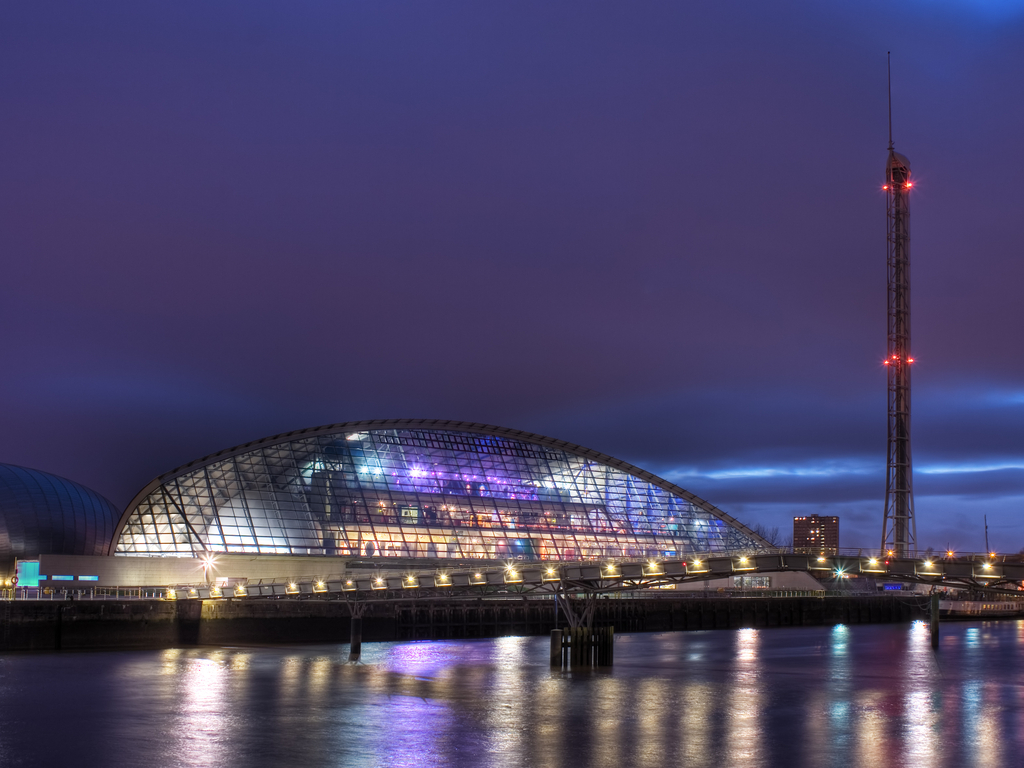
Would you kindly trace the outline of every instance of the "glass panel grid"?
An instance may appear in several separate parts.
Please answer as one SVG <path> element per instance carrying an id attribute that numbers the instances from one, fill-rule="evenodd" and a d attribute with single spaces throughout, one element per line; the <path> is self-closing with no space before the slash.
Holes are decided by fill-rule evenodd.
<path id="1" fill-rule="evenodd" d="M 443 430 L 383 429 L 321 435 L 270 446 L 203 466 L 171 479 L 136 506 L 117 544 L 118 553 L 162 554 L 210 551 L 279 554 L 552 560 L 621 557 L 656 557 L 757 548 L 756 542 L 708 511 L 647 481 L 589 458 L 539 445 L 492 435 Z"/>

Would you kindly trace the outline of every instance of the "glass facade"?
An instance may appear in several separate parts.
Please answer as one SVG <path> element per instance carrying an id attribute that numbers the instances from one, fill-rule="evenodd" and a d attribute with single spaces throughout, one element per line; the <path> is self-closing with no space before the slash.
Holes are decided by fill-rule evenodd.
<path id="1" fill-rule="evenodd" d="M 362 428 L 351 425 L 340 431 L 313 430 L 309 436 L 274 438 L 201 461 L 164 477 L 129 508 L 115 548 L 118 554 L 200 554 L 206 552 L 311 555 L 557 560 L 621 557 L 671 557 L 685 554 L 758 549 L 765 544 L 710 505 L 703 505 L 658 485 L 674 487 L 663 481 L 652 482 L 546 438 L 508 437 L 508 430 L 480 431 L 432 428 Z"/>

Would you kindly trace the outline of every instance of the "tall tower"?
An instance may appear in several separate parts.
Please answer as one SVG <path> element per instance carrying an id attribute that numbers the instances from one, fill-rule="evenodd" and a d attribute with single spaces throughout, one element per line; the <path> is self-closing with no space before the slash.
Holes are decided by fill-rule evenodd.
<path id="1" fill-rule="evenodd" d="M 911 405 L 911 389 L 910 316 L 909 207 L 909 196 L 913 185 L 909 159 L 895 151 L 892 139 L 891 80 L 890 75 L 889 96 L 889 144 L 884 187 L 887 197 L 888 339 L 887 355 L 884 362 L 888 373 L 888 449 L 886 494 L 882 544 L 883 551 L 892 551 L 896 557 L 915 556 L 917 551 L 916 524 L 914 513 L 910 429 Z"/>

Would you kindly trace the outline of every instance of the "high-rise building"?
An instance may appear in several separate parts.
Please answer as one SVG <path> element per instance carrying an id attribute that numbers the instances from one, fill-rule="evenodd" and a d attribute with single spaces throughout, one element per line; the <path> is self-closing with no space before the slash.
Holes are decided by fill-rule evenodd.
<path id="1" fill-rule="evenodd" d="M 825 516 L 811 515 L 803 517 L 794 517 L 793 524 L 793 544 L 795 552 L 830 554 L 837 554 L 839 543 L 839 518 L 835 516 Z"/>

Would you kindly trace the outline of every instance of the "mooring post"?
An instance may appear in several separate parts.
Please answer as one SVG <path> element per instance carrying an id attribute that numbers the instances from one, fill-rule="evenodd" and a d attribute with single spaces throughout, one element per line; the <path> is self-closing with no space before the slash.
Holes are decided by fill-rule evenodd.
<path id="1" fill-rule="evenodd" d="M 350 641 L 350 647 L 349 662 L 358 662 L 361 654 L 362 626 L 362 617 L 352 616 L 351 620 Z"/>
<path id="2" fill-rule="evenodd" d="M 558 629 L 552 629 L 550 639 L 550 665 L 553 669 L 555 667 L 562 668 L 562 630 Z"/>
<path id="3" fill-rule="evenodd" d="M 936 592 L 931 595 L 930 606 L 930 628 L 931 644 L 932 648 L 937 650 L 939 646 L 939 594 Z"/>

